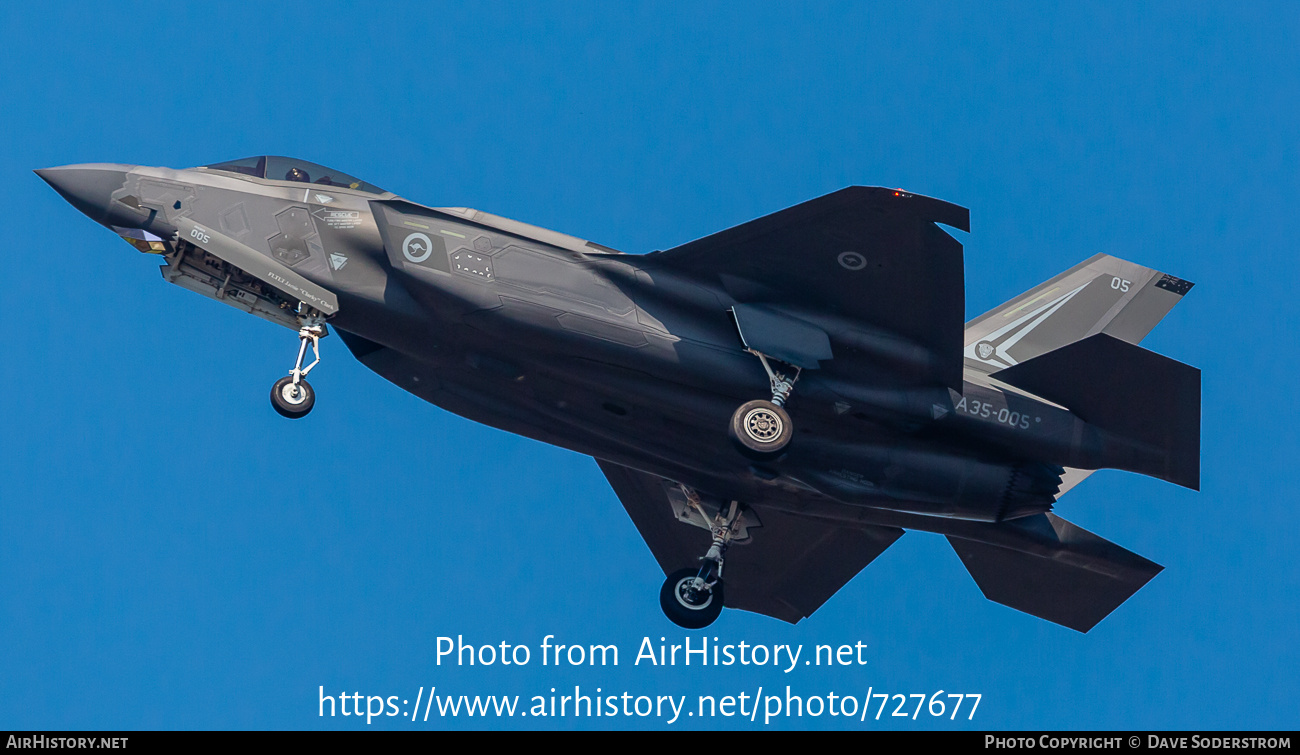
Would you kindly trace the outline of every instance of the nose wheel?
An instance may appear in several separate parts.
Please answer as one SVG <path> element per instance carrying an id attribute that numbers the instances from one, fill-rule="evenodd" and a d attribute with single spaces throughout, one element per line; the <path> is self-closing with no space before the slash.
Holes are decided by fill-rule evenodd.
<path id="1" fill-rule="evenodd" d="M 300 318 L 301 326 L 299 332 L 300 346 L 295 364 L 289 375 L 276 381 L 271 390 L 270 397 L 272 405 L 276 412 L 287 418 L 294 419 L 306 416 L 314 406 L 315 400 L 314 390 L 305 378 L 312 369 L 320 363 L 319 339 L 326 334 L 323 317 L 313 315 Z M 303 365 L 309 344 L 315 360 L 304 368 Z"/>
<path id="2" fill-rule="evenodd" d="M 294 419 L 302 417 L 309 413 L 314 405 L 315 399 L 314 390 L 305 379 L 301 379 L 295 384 L 293 376 L 287 376 L 278 380 L 273 386 L 270 396 L 273 407 L 277 413 L 287 418 Z"/>

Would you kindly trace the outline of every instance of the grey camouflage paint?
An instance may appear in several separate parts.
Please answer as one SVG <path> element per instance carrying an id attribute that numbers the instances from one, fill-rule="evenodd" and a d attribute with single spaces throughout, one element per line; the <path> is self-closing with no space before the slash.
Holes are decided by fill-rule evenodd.
<path id="1" fill-rule="evenodd" d="M 1199 482 L 1199 372 L 1170 360 L 1170 373 L 1188 386 L 1167 405 L 1156 399 L 1127 402 L 1122 410 L 1156 423 L 1194 411 L 1196 444 L 1128 433 L 1118 420 L 1097 424 L 1071 407 L 1089 386 L 1071 378 L 1084 343 L 1092 360 L 1144 358 L 1129 351 L 1173 307 L 1192 284 L 1101 254 L 963 326 L 962 246 L 935 223 L 968 229 L 968 212 L 956 205 L 895 190 L 852 187 L 665 252 L 629 256 L 583 240 L 466 208 L 425 208 L 388 193 L 280 181 L 204 168 L 181 170 L 98 163 L 37 171 L 83 213 L 121 233 L 136 228 L 162 238 L 165 279 L 295 330 L 300 301 L 320 312 L 360 361 L 397 386 L 460 416 L 595 457 L 666 572 L 694 563 L 707 547 L 708 533 L 682 513 L 679 492 L 688 488 L 710 502 L 742 501 L 753 513 L 750 535 L 727 559 L 727 605 L 795 621 L 811 613 L 908 528 L 947 535 L 986 596 L 1011 606 L 1085 632 L 1155 575 L 1161 568 L 1048 513 L 1063 489 L 1099 467 L 1128 469 L 1196 487 Z M 784 456 L 759 463 L 742 456 L 727 442 L 726 427 L 737 405 L 769 394 L 767 376 L 747 346 L 804 369 L 788 406 L 797 434 Z M 1019 366 L 1035 365 L 1031 378 L 1052 386 L 1053 400 L 1016 385 Z"/>

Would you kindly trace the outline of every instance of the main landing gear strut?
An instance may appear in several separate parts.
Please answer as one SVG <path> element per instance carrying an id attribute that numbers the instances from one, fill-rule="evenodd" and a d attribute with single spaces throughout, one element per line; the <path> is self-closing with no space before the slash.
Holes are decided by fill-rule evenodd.
<path id="1" fill-rule="evenodd" d="M 300 346 L 295 364 L 289 375 L 280 379 L 273 385 L 270 396 L 271 402 L 276 412 L 287 418 L 294 419 L 306 416 L 313 409 L 315 398 L 314 391 L 305 378 L 310 371 L 321 361 L 318 343 L 320 338 L 326 335 L 325 318 L 311 309 L 309 314 L 299 317 L 300 328 L 298 334 Z M 314 360 L 310 365 L 303 367 L 308 346 L 312 349 Z"/>
<path id="2" fill-rule="evenodd" d="M 774 458 L 782 453 L 793 436 L 792 421 L 783 406 L 791 394 L 802 368 L 796 367 L 794 376 L 788 378 L 785 374 L 775 371 L 764 354 L 749 349 L 761 362 L 769 377 L 772 395 L 771 400 L 756 400 L 747 402 L 738 408 L 731 419 L 729 435 L 741 453 L 757 460 Z"/>
<path id="3" fill-rule="evenodd" d="M 722 574 L 725 555 L 729 545 L 741 530 L 744 514 L 739 502 L 732 501 L 728 507 L 724 507 L 712 520 L 711 532 L 713 537 L 712 544 L 698 567 L 688 567 L 669 574 L 660 590 L 660 603 L 665 615 L 674 623 L 686 629 L 699 629 L 709 626 L 720 615 L 724 602 Z M 697 496 L 692 492 L 687 496 L 691 506 L 704 515 Z"/>

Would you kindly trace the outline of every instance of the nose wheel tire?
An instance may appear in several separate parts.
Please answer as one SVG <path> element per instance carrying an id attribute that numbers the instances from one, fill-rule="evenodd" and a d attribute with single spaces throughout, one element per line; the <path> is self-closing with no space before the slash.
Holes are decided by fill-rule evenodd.
<path id="1" fill-rule="evenodd" d="M 660 591 L 660 599 L 661 607 L 667 618 L 675 624 L 686 629 L 699 629 L 709 626 L 718 618 L 723 607 L 723 584 L 721 580 L 714 582 L 712 588 L 699 591 L 693 589 L 692 584 L 699 573 L 699 568 L 684 568 L 668 575 Z"/>
<path id="2" fill-rule="evenodd" d="M 740 451 L 751 458 L 768 459 L 779 455 L 789 443 L 793 435 L 793 425 L 788 413 L 780 406 L 768 400 L 754 400 L 741 405 L 733 415 L 730 425 L 730 437 Z"/>
<path id="3" fill-rule="evenodd" d="M 314 405 L 314 391 L 306 380 L 301 378 L 295 386 L 292 376 L 286 376 L 277 381 L 272 388 L 270 396 L 272 404 L 276 412 L 287 418 L 294 419 L 303 417 L 310 412 Z"/>

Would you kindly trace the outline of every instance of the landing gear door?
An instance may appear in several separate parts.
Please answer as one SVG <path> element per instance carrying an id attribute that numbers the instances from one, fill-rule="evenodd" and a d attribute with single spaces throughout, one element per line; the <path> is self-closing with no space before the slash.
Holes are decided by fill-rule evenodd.
<path id="1" fill-rule="evenodd" d="M 831 347 L 827 333 L 814 325 L 772 309 L 760 305 L 737 304 L 731 309 L 745 347 L 803 369 L 817 369 L 821 361 L 832 359 Z"/>

